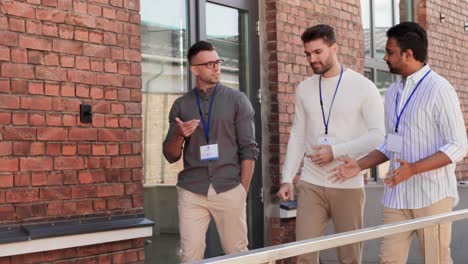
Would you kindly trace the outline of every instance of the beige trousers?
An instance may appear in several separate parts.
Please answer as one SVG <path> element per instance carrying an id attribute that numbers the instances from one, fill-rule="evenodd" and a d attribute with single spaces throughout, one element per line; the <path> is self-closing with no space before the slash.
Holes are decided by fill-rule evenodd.
<path id="1" fill-rule="evenodd" d="M 319 237 L 324 235 L 327 222 L 332 218 L 336 233 L 355 230 L 363 228 L 363 214 L 365 198 L 365 193 L 363 188 L 353 189 L 341 189 L 321 187 L 301 180 L 296 186 L 298 194 L 298 204 L 296 220 L 296 240 L 301 240 Z M 362 243 L 357 243 L 337 248 L 340 263 L 351 263 L 356 264 L 361 263 L 362 247 Z M 319 252 L 315 252 L 299 256 L 297 263 L 310 264 L 314 264 L 319 263 Z"/>
<path id="2" fill-rule="evenodd" d="M 428 216 L 444 213 L 452 211 L 453 202 L 453 198 L 447 197 L 427 207 L 419 209 L 395 209 L 384 207 L 382 217 L 382 223 L 385 224 L 394 223 L 407 220 Z M 380 263 L 389 264 L 402 264 L 406 263 L 412 235 L 413 235 L 414 231 L 408 231 L 410 232 L 401 233 L 385 237 L 381 240 L 380 247 Z M 448 264 L 452 263 L 450 252 L 451 230 L 451 223 L 445 223 L 440 226 L 440 263 L 444 264 Z M 424 231 L 423 229 L 415 231 L 417 235 L 421 248 L 421 252 L 424 257 Z"/>
<path id="3" fill-rule="evenodd" d="M 202 195 L 178 188 L 178 202 L 179 222 L 181 241 L 181 262 L 185 262 L 203 259 L 205 248 L 205 241 L 206 233 L 211 217 L 213 217 L 219 234 L 222 247 L 225 253 L 229 254 L 247 251 L 248 240 L 247 235 L 246 212 L 246 192 L 243 186 L 239 184 L 240 185 L 228 191 L 217 194 L 210 184 L 207 196 Z"/>

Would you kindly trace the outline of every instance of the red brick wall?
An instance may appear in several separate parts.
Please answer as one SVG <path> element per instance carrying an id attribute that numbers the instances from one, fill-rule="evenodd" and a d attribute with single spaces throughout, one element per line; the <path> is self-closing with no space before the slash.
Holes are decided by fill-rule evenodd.
<path id="1" fill-rule="evenodd" d="M 11 223 L 36 222 L 59 219 L 118 214 L 142 213 L 143 200 L 142 185 L 142 148 L 140 34 L 139 0 L 27 0 L 22 1 L 2 0 L 0 4 L 0 224 Z M 94 116 L 92 125 L 79 122 L 79 104 L 92 104 Z"/>
<path id="2" fill-rule="evenodd" d="M 272 191 L 277 190 L 279 183 L 291 126 L 294 116 L 294 96 L 295 88 L 299 82 L 313 74 L 305 59 L 300 36 L 304 29 L 315 24 L 324 23 L 332 25 L 336 30 L 339 47 L 339 59 L 341 63 L 362 73 L 364 61 L 364 49 L 363 34 L 360 15 L 360 0 L 334 1 L 325 1 L 330 6 L 325 6 L 324 1 L 291 0 L 266 0 L 266 22 L 268 66 L 268 86 L 270 97 L 268 127 L 269 139 L 268 143 L 270 158 L 267 171 L 270 175 L 273 184 Z M 467 66 L 466 59 L 468 51 L 466 33 L 463 29 L 463 19 L 467 17 L 468 4 L 460 0 L 455 4 L 444 1 L 433 1 L 424 8 L 426 2 L 421 0 L 418 16 L 422 25 L 427 26 L 430 40 L 430 62 L 432 67 L 451 82 L 457 89 L 464 111 L 465 121 L 468 125 L 468 79 L 465 74 Z M 279 244 L 294 241 L 295 221 L 272 218 L 271 223 L 271 238 L 272 244 Z M 466 157 L 465 162 L 459 165 L 457 174 L 468 179 L 468 162 Z M 447 17 L 446 21 L 443 25 L 438 20 L 439 10 L 443 10 Z M 285 260 L 284 263 L 294 262 L 294 260 Z"/>
<path id="3" fill-rule="evenodd" d="M 266 0 L 266 18 L 268 69 L 268 87 L 270 95 L 270 114 L 268 124 L 270 161 L 268 170 L 273 184 L 273 190 L 278 188 L 291 125 L 294 118 L 294 95 L 297 84 L 311 75 L 312 71 L 305 58 L 302 43 L 300 36 L 306 28 L 319 23 L 331 24 L 335 29 L 339 46 L 339 59 L 341 63 L 358 71 L 362 71 L 364 59 L 364 45 L 360 14 L 359 0 L 335 1 L 329 1 L 330 6 L 326 6 L 323 2 L 308 0 Z M 295 220 L 286 220 L 272 219 L 272 244 L 279 244 L 294 241 L 294 234 Z"/>
<path id="4" fill-rule="evenodd" d="M 468 54 L 468 38 L 467 31 L 464 30 L 464 22 L 467 22 L 468 12 L 468 2 L 464 1 L 420 1 L 421 8 L 418 12 L 425 14 L 429 41 L 429 62 L 432 68 L 450 81 L 457 91 L 465 118 L 465 124 L 468 125 L 468 80 L 467 71 L 468 66 L 467 62 Z M 468 156 L 463 161 L 457 164 L 457 177 L 460 179 L 468 180 Z M 440 22 L 440 13 L 443 13 L 446 17 L 444 22 Z"/>

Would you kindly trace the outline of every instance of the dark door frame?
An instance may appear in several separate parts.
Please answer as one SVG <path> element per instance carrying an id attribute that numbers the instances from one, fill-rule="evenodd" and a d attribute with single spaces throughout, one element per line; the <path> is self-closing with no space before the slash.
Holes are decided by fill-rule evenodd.
<path id="1" fill-rule="evenodd" d="M 255 111 L 256 139 L 260 151 L 262 144 L 261 106 L 258 96 L 260 88 L 260 69 L 259 46 L 259 38 L 257 34 L 257 22 L 259 18 L 258 5 L 258 1 L 246 0 L 188 0 L 188 6 L 189 28 L 191 34 L 189 34 L 190 44 L 192 44 L 199 40 L 206 40 L 206 3 L 208 2 L 225 6 L 237 9 L 248 16 L 247 25 L 243 19 L 241 22 L 241 27 L 244 31 L 238 33 L 246 33 L 248 48 L 244 51 L 248 53 L 248 57 L 247 68 L 243 70 L 247 76 L 248 83 L 247 87 L 240 88 L 249 98 Z M 247 203 L 247 207 L 249 238 L 249 248 L 252 249 L 264 247 L 264 217 L 262 187 L 263 187 L 262 172 L 262 161 L 260 153 L 256 163 L 255 169 L 251 184 Z M 189 73 L 191 86 L 195 87 L 195 81 Z"/>

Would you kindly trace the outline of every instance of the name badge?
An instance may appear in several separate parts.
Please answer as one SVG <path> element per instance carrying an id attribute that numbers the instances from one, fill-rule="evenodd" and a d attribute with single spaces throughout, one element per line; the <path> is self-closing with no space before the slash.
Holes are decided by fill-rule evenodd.
<path id="1" fill-rule="evenodd" d="M 200 147 L 201 159 L 202 161 L 211 160 L 218 160 L 219 158 L 218 148 L 218 144 L 213 144 L 209 145 L 205 145 Z"/>
<path id="2" fill-rule="evenodd" d="M 334 145 L 335 143 L 335 139 L 334 137 L 324 136 L 320 136 L 318 139 L 317 143 L 320 145 Z"/>
<path id="3" fill-rule="evenodd" d="M 401 136 L 393 134 L 388 134 L 387 137 L 387 150 L 392 152 L 399 153 L 401 152 L 402 148 L 403 140 Z"/>

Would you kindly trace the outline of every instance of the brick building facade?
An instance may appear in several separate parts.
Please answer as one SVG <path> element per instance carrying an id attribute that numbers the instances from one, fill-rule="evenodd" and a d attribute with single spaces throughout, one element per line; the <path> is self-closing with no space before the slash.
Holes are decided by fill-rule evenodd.
<path id="1" fill-rule="evenodd" d="M 294 96 L 296 84 L 313 74 L 304 57 L 300 35 L 307 27 L 319 23 L 331 24 L 335 29 L 339 46 L 339 61 L 345 65 L 359 72 L 363 72 L 364 62 L 364 35 L 361 18 L 361 4 L 359 0 L 327 1 L 291 0 L 286 1 L 272 0 L 265 0 L 266 14 L 266 54 L 268 65 L 268 90 L 270 99 L 268 120 L 262 121 L 267 123 L 269 138 L 262 138 L 267 143 L 270 157 L 265 170 L 269 175 L 263 177 L 270 177 L 273 192 L 278 189 L 292 122 L 294 118 Z M 466 74 L 468 51 L 468 36 L 464 27 L 468 13 L 468 3 L 464 1 L 418 1 L 415 10 L 415 16 L 418 22 L 424 26 L 428 32 L 429 42 L 429 63 L 433 69 L 450 81 L 457 91 L 465 118 L 465 123 L 468 124 L 468 79 Z M 283 219 L 272 217 L 271 222 L 271 243 L 275 245 L 295 241 L 295 219 Z M 464 180 L 468 180 L 468 156 L 457 167 L 457 177 Z M 441 22 L 440 13 L 445 14 L 445 20 Z"/>
<path id="2" fill-rule="evenodd" d="M 142 108 L 140 6 L 140 0 L 0 0 L 0 225 L 14 225 L 100 216 L 131 215 L 143 212 Z M 262 117 L 264 158 L 263 162 L 264 182 L 271 181 L 271 192 L 278 188 L 290 129 L 294 116 L 294 94 L 296 85 L 313 73 L 304 57 L 300 35 L 305 28 L 318 23 L 326 23 L 335 27 L 339 46 L 339 61 L 360 73 L 364 68 L 364 34 L 360 15 L 361 9 L 360 0 L 264 0 L 259 2 L 259 11 L 265 15 L 262 21 L 264 35 L 259 52 L 264 54 L 266 63 L 261 66 L 261 72 L 267 73 L 263 83 L 264 100 Z M 468 3 L 464 1 L 434 1 L 419 0 L 416 17 L 428 30 L 430 42 L 429 55 L 430 66 L 456 86 L 466 121 L 468 125 L 468 80 L 466 73 L 468 50 L 468 36 L 464 27 L 468 13 Z M 0 257 L 0 263 L 142 263 L 144 259 L 144 239 L 137 239 L 6 257 Z M 266 244 L 280 244 L 294 240 L 294 220 L 270 219 L 270 236 L 265 238 Z M 94 113 L 92 124 L 80 123 L 79 104 L 91 104 Z M 457 174 L 460 179 L 468 179 L 468 157 L 458 165 Z M 444 13 L 446 17 L 442 23 L 439 13 Z"/>
<path id="3" fill-rule="evenodd" d="M 68 0 L 35 0 L 21 1 L 1 0 L 0 5 L 0 224 L 19 224 L 89 217 L 143 213 L 142 178 L 142 150 L 140 34 L 139 0 L 115 0 L 80 1 Z M 140 263 L 144 260 L 143 238 L 118 242 L 0 258 L 0 263 L 37 263 L 63 261 L 58 263 Z M 88 104 L 92 106 L 93 116 L 92 124 L 80 123 L 79 104 Z"/>

